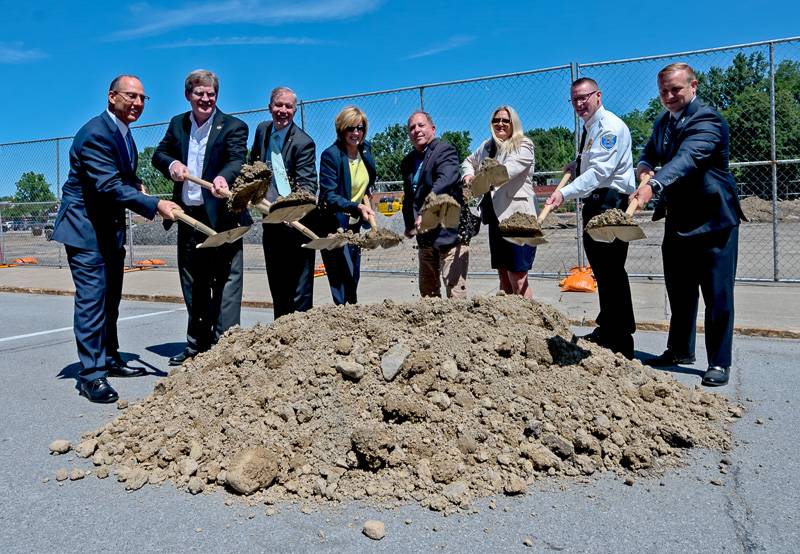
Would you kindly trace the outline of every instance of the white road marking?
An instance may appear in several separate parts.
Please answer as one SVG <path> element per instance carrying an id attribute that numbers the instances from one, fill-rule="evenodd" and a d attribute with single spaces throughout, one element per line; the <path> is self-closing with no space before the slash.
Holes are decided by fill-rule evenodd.
<path id="1" fill-rule="evenodd" d="M 0 338 L 0 343 L 5 342 L 22 339 L 45 335 L 68 331 L 72 331 L 74 327 L 70 326 L 71 327 L 66 327 L 31 333 L 26 334 Z M 176 309 L 149 313 L 119 318 L 118 321 L 125 321 L 138 319 L 173 313 L 187 310 L 185 308 Z"/>

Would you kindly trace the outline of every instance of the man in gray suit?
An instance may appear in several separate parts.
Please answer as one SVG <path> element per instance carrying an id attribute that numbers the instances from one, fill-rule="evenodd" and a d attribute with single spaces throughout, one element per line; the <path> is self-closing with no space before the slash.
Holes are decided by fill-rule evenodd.
<path id="1" fill-rule="evenodd" d="M 220 82 L 215 74 L 206 70 L 194 70 L 186 77 L 184 94 L 191 107 L 190 111 L 174 117 L 153 156 L 153 165 L 174 182 L 173 199 L 186 213 L 219 232 L 253 222 L 247 210 L 238 215 L 228 209 L 224 194 L 238 175 L 245 159 L 248 128 L 243 121 L 220 111 L 216 106 Z M 240 323 L 243 276 L 243 246 L 241 241 L 209 249 L 195 249 L 207 236 L 183 224 L 178 227 L 178 264 L 182 290 L 188 314 L 187 343 L 185 351 L 169 359 L 170 365 L 180 365 L 197 354 L 210 348 L 227 329 Z M 199 176 L 215 185 L 211 192 L 187 180 L 187 175 Z"/>
<path id="2" fill-rule="evenodd" d="M 316 196 L 318 186 L 316 166 L 315 142 L 304 131 L 293 122 L 297 101 L 295 93 L 287 87 L 277 87 L 272 91 L 269 106 L 273 121 L 265 121 L 258 124 L 250 154 L 250 163 L 259 160 L 272 165 L 273 179 L 267 194 L 267 200 L 271 202 L 294 191 L 302 190 Z M 301 247 L 309 239 L 295 229 L 283 224 L 268 224 L 264 223 L 262 239 L 268 280 L 274 306 L 274 319 L 293 312 L 310 310 L 313 305 L 313 280 L 315 251 Z M 313 211 L 300 222 L 307 225 L 316 217 Z"/>

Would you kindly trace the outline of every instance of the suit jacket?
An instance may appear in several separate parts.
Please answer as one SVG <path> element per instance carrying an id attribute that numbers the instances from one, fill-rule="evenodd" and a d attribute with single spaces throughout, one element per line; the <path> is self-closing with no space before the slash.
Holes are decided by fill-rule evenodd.
<path id="1" fill-rule="evenodd" d="M 665 141 L 665 133 L 669 122 L 670 112 L 664 112 L 656 122 L 640 162 L 653 168 L 662 165 L 654 177 L 664 187 L 656 204 L 653 219 L 659 219 L 667 213 L 665 232 L 685 236 L 689 236 L 722 230 L 738 225 L 740 220 L 745 220 L 739 201 L 736 184 L 729 170 L 729 132 L 727 123 L 718 112 L 697 98 L 686 107 L 669 139 Z"/>
<path id="2" fill-rule="evenodd" d="M 509 180 L 485 194 L 491 201 L 492 214 L 484 214 L 484 209 L 489 207 L 489 202 L 482 198 L 482 218 L 485 223 L 503 220 L 518 212 L 534 215 L 537 213 L 533 185 L 533 177 L 535 161 L 534 154 L 534 146 L 531 140 L 525 137 L 518 150 L 511 152 L 497 152 L 498 149 L 491 138 L 483 142 L 476 151 L 469 155 L 461 165 L 462 175 L 474 175 L 484 160 L 488 158 L 494 158 L 508 169 Z"/>
<path id="3" fill-rule="evenodd" d="M 201 178 L 210 182 L 217 176 L 223 176 L 231 187 L 238 175 L 245 160 L 248 128 L 242 120 L 224 113 L 217 109 L 212 122 L 206 147 Z M 172 118 L 165 135 L 155 150 L 152 159 L 153 165 L 169 180 L 169 165 L 176 160 L 187 164 L 191 127 L 190 111 Z M 218 231 L 227 230 L 242 225 L 251 225 L 253 221 L 247 209 L 239 214 L 228 211 L 226 199 L 217 199 L 209 190 L 203 188 L 202 192 L 207 218 L 205 222 Z M 186 210 L 182 198 L 183 183 L 175 182 L 173 189 L 173 200 Z M 168 230 L 173 222 L 168 220 L 163 223 Z"/>
<path id="4" fill-rule="evenodd" d="M 311 137 L 296 125 L 291 123 L 287 132 L 281 152 L 288 177 L 293 190 L 300 188 L 316 196 L 318 187 L 317 180 L 315 145 Z M 252 163 L 258 160 L 270 164 L 269 142 L 273 126 L 271 121 L 264 121 L 259 124 L 256 130 L 253 144 L 250 153 L 249 162 Z"/>
<path id="5" fill-rule="evenodd" d="M 136 176 L 138 155 L 134 144 L 133 161 L 129 159 L 127 145 L 116 124 L 106 111 L 86 123 L 75 136 L 70 151 L 70 169 L 69 176 L 62 189 L 61 205 L 54 224 L 52 239 L 67 245 L 93 251 L 122 248 L 125 242 L 126 208 L 150 219 L 154 219 L 159 198 L 146 195 L 141 190 L 141 183 Z"/>
<path id="6" fill-rule="evenodd" d="M 446 142 L 434 138 L 424 151 L 419 181 L 415 191 L 412 182 L 415 170 L 415 162 L 419 157 L 419 153 L 414 149 L 401 161 L 401 172 L 403 180 L 404 194 L 402 211 L 407 231 L 415 228 L 414 223 L 425 200 L 430 192 L 450 195 L 463 206 L 463 194 L 459 169 L 459 160 L 455 148 Z M 459 240 L 457 228 L 438 228 L 417 235 L 418 245 L 425 246 L 450 247 L 456 244 Z"/>
<path id="7" fill-rule="evenodd" d="M 335 231 L 337 227 L 348 229 L 350 216 L 360 219 L 361 215 L 358 209 L 358 203 L 352 201 L 352 191 L 350 165 L 345 147 L 338 141 L 322 153 L 320 163 L 319 194 L 319 204 L 326 227 L 329 232 Z M 369 195 L 376 180 L 376 169 L 369 142 L 363 141 L 359 148 L 360 155 L 369 176 L 369 179 L 365 195 Z"/>

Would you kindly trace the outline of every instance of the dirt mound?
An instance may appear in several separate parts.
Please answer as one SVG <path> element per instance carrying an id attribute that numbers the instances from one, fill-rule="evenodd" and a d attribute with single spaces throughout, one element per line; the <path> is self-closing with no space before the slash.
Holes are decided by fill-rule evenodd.
<path id="1" fill-rule="evenodd" d="M 416 501 L 435 510 L 451 511 L 468 505 L 472 497 L 501 493 L 521 495 L 532 481 L 559 476 L 582 476 L 604 471 L 633 472 L 657 471 L 679 462 L 687 447 L 728 449 L 730 438 L 720 420 L 739 411 L 722 397 L 684 386 L 669 377 L 582 340 L 574 342 L 565 316 L 549 307 L 513 295 L 458 301 L 431 299 L 409 304 L 327 306 L 281 318 L 271 325 L 229 331 L 216 347 L 157 383 L 153 393 L 105 426 L 84 436 L 85 450 L 103 474 L 111 467 L 128 489 L 168 481 L 193 494 L 223 486 L 249 495 L 250 502 L 301 501 L 307 503 L 359 499 L 386 504 Z"/>
<path id="2" fill-rule="evenodd" d="M 541 228 L 535 215 L 519 212 L 515 212 L 514 214 L 500 222 L 499 229 L 501 236 L 518 236 L 522 237 L 541 236 L 542 232 Z"/>
<path id="3" fill-rule="evenodd" d="M 591 218 L 586 225 L 586 229 L 610 226 L 631 226 L 635 225 L 632 215 L 628 215 L 625 211 L 616 208 L 607 210 Z"/>
<path id="4" fill-rule="evenodd" d="M 773 220 L 772 207 L 772 201 L 753 196 L 749 196 L 741 200 L 741 206 L 743 211 L 750 222 L 770 222 Z M 785 200 L 778 202 L 778 221 L 796 221 L 800 220 L 800 200 Z"/>

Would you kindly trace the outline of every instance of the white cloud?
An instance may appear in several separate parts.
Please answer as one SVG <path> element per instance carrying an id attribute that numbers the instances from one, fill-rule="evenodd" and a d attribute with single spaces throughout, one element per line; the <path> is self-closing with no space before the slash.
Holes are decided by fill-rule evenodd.
<path id="1" fill-rule="evenodd" d="M 215 26 L 237 23 L 265 25 L 278 25 L 286 23 L 341 20 L 359 16 L 376 10 L 386 0 L 310 0 L 279 3 L 260 0 L 222 0 L 187 4 L 180 8 L 164 9 L 144 3 L 134 4 L 130 9 L 131 13 L 147 21 L 143 24 L 111 34 L 111 40 L 126 40 L 163 34 L 167 32 L 198 26 Z"/>
<path id="2" fill-rule="evenodd" d="M 187 39 L 182 41 L 155 45 L 151 48 L 160 49 L 192 48 L 201 47 L 232 46 L 269 45 L 314 45 L 331 44 L 327 42 L 311 38 L 295 37 L 256 36 L 252 37 L 214 37 L 200 40 L 194 39 Z"/>
<path id="3" fill-rule="evenodd" d="M 6 43 L 0 42 L 0 63 L 7 64 L 23 63 L 44 58 L 48 56 L 44 52 L 38 49 L 25 49 L 23 43 L 19 42 Z"/>
<path id="4" fill-rule="evenodd" d="M 424 50 L 412 54 L 402 59 L 408 60 L 426 57 L 438 54 L 447 51 L 453 50 L 471 42 L 475 40 L 474 36 L 458 35 L 451 37 L 441 44 L 434 45 Z"/>

